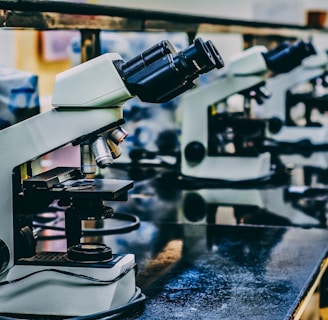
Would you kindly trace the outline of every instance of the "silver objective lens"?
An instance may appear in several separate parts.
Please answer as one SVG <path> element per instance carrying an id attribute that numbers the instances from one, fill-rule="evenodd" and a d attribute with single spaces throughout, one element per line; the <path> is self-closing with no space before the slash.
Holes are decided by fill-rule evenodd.
<path id="1" fill-rule="evenodd" d="M 113 130 L 114 131 L 109 132 L 109 138 L 118 145 L 119 144 L 126 138 L 128 134 L 126 130 L 125 131 L 122 127 L 118 127 Z"/>
<path id="2" fill-rule="evenodd" d="M 111 140 L 109 139 L 107 139 L 107 143 L 111 152 L 113 159 L 117 159 L 121 155 L 122 151 L 121 147 L 117 144 Z"/>
<path id="3" fill-rule="evenodd" d="M 109 166 L 113 163 L 113 158 L 110 150 L 107 144 L 106 139 L 102 136 L 98 136 L 98 137 L 92 144 L 92 150 L 94 154 L 97 165 L 101 168 L 105 168 Z"/>
<path id="4" fill-rule="evenodd" d="M 97 166 L 93 152 L 91 146 L 88 144 L 82 144 L 80 145 L 81 161 L 81 168 L 83 173 L 86 174 L 92 174 L 96 172 L 97 170 Z"/>

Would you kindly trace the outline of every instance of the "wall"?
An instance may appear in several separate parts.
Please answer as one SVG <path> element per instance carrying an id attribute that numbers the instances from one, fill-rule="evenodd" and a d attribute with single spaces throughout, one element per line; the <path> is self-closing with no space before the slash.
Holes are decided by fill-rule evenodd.
<path id="1" fill-rule="evenodd" d="M 53 87 L 55 76 L 58 73 L 70 67 L 70 61 L 68 58 L 63 60 L 55 61 L 47 61 L 43 58 L 40 45 L 41 43 L 40 32 L 32 30 L 20 30 L 16 31 L 15 40 L 16 46 L 14 52 L 16 64 L 15 64 L 16 68 L 35 73 L 39 76 L 39 85 L 40 95 L 48 95 L 52 94 Z"/>

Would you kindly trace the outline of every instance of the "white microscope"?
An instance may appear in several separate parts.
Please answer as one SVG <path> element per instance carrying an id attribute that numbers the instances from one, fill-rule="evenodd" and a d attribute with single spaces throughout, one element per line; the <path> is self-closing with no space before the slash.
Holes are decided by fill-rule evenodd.
<path id="1" fill-rule="evenodd" d="M 300 66 L 287 73 L 278 75 L 267 80 L 266 84 L 273 96 L 257 108 L 262 110 L 262 117 L 274 119 L 268 127 L 267 133 L 267 137 L 272 140 L 281 145 L 294 145 L 313 147 L 327 145 L 328 141 L 328 126 L 321 120 L 328 117 L 323 114 L 328 110 L 328 101 L 327 94 L 318 93 L 316 89 L 316 80 L 324 81 L 327 74 L 328 56 L 327 52 L 317 50 L 317 54 L 305 59 Z M 317 112 L 317 119 L 313 119 L 313 110 Z"/>
<path id="2" fill-rule="evenodd" d="M 300 64 L 304 58 L 315 53 L 312 44 L 300 41 L 291 45 L 286 42 L 269 52 L 265 46 L 255 46 L 243 51 L 230 60 L 226 74 L 209 84 L 197 88 L 182 96 L 180 105 L 181 117 L 181 173 L 186 177 L 225 180 L 233 182 L 249 180 L 253 181 L 269 177 L 272 173 L 271 157 L 269 152 L 259 152 L 256 147 L 256 143 L 260 142 L 265 134 L 265 121 L 258 119 L 252 119 L 249 115 L 249 105 L 245 104 L 241 113 L 228 113 L 225 102 L 231 97 L 238 94 L 248 97 L 243 101 L 249 101 L 250 98 L 262 99 L 270 96 L 264 89 L 265 81 L 271 76 L 288 72 Z"/>
<path id="3" fill-rule="evenodd" d="M 128 62 L 123 61 L 119 54 L 111 53 L 100 56 L 59 74 L 56 78 L 52 103 L 54 108 L 0 131 L 1 158 L 0 187 L 2 195 L 0 199 L 1 222 L 0 227 L 0 314 L 6 316 L 13 314 L 74 317 L 93 315 L 93 319 L 106 317 L 117 313 L 121 313 L 140 299 L 135 282 L 136 267 L 134 254 L 114 254 L 109 247 L 101 243 L 90 243 L 81 241 L 81 220 L 109 219 L 114 214 L 111 208 L 104 205 L 104 201 L 123 201 L 127 199 L 127 192 L 133 185 L 132 181 L 86 178 L 86 174 L 90 174 L 95 163 L 102 168 L 108 167 L 119 154 L 119 145 L 127 134 L 120 125 L 124 123 L 122 105 L 127 99 L 137 96 L 144 101 L 157 103 L 169 100 L 194 86 L 194 80 L 201 74 L 223 66 L 222 58 L 210 40 L 205 42 L 198 37 L 185 51 L 177 52 L 168 41 L 160 42 Z M 36 252 L 36 241 L 32 224 L 32 215 L 46 209 L 54 200 L 65 208 L 65 233 L 67 241 L 67 252 Z M 70 144 L 81 146 L 81 168 L 60 167 L 44 172 L 36 172 L 33 165 L 36 160 L 52 151 Z"/>

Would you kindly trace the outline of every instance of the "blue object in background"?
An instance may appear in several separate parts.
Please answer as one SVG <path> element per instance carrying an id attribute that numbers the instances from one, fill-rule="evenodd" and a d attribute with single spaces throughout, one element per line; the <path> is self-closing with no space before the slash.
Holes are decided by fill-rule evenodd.
<path id="1" fill-rule="evenodd" d="M 0 67 L 0 129 L 2 129 L 39 113 L 40 109 L 38 86 L 38 77 L 34 74 L 27 72 L 6 67 Z"/>

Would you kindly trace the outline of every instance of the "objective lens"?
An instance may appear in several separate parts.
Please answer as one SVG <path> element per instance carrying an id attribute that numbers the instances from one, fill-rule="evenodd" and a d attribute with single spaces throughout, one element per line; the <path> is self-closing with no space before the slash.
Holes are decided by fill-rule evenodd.
<path id="1" fill-rule="evenodd" d="M 94 154 L 97 165 L 101 168 L 105 168 L 109 166 L 113 163 L 113 158 L 110 150 L 104 137 L 102 136 L 98 136 L 96 140 L 92 143 L 92 150 Z"/>
<path id="2" fill-rule="evenodd" d="M 122 150 L 120 146 L 111 140 L 109 139 L 107 139 L 107 143 L 111 152 L 111 154 L 113 158 L 113 159 L 117 159 L 122 154 Z"/>
<path id="3" fill-rule="evenodd" d="M 89 144 L 85 143 L 81 143 L 80 146 L 80 147 L 81 169 L 84 174 L 92 174 L 96 172 L 97 170 L 97 166 L 92 149 Z"/>
<path id="4" fill-rule="evenodd" d="M 119 144 L 127 137 L 128 133 L 128 132 L 121 127 L 117 127 L 112 131 L 109 132 L 109 136 L 111 140 L 117 144 Z"/>

